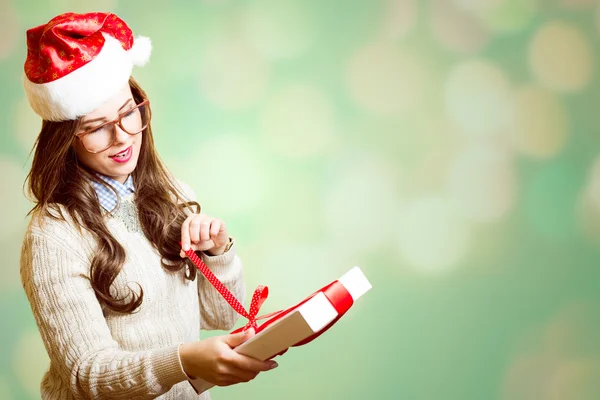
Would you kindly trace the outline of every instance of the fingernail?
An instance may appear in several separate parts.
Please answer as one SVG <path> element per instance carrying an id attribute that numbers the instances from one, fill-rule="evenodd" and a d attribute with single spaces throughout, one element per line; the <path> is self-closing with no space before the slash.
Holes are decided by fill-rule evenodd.
<path id="1" fill-rule="evenodd" d="M 270 368 L 270 369 L 274 369 L 274 368 L 278 367 L 278 363 L 273 361 L 272 363 L 271 361 Z"/>
<path id="2" fill-rule="evenodd" d="M 251 329 L 246 330 L 245 334 L 246 336 L 250 336 L 254 335 L 255 331 L 254 332 L 254 328 L 249 328 Z"/>
<path id="3" fill-rule="evenodd" d="M 183 243 L 182 247 L 184 251 L 188 251 L 190 248 L 190 244 L 188 243 Z"/>

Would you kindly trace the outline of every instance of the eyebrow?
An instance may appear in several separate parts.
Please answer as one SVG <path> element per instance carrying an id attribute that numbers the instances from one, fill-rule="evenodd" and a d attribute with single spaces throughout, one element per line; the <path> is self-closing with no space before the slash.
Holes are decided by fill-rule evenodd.
<path id="1" fill-rule="evenodd" d="M 107 121 L 107 118 L 105 117 L 100 117 L 93 119 L 84 121 L 82 127 L 85 127 L 89 125 L 89 123 L 91 123 L 99 121 Z M 130 97 L 129 99 L 127 99 L 125 103 L 119 108 L 118 112 L 119 112 L 129 104 L 132 100 Z"/>

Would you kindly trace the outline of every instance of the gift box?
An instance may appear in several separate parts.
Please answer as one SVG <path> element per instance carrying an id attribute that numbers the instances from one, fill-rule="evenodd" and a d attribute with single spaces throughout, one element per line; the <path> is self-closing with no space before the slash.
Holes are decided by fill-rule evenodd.
<path id="1" fill-rule="evenodd" d="M 337 322 L 351 307 L 357 299 L 371 289 L 371 285 L 359 267 L 352 268 L 341 277 L 313 293 L 295 305 L 284 310 L 257 317 L 260 307 L 268 297 L 268 287 L 260 286 L 255 290 L 248 313 L 243 307 L 194 252 L 190 250 L 185 252 L 199 270 L 213 285 L 236 311 L 248 319 L 248 323 L 243 327 L 235 330 L 231 333 L 236 333 L 253 327 L 256 333 L 253 337 L 234 349 L 237 352 L 261 360 L 266 360 L 285 353 L 290 347 L 305 345 L 321 335 Z M 195 379 L 189 382 L 199 394 L 215 385 L 202 379 Z M 259 325 L 257 320 L 266 320 Z"/>

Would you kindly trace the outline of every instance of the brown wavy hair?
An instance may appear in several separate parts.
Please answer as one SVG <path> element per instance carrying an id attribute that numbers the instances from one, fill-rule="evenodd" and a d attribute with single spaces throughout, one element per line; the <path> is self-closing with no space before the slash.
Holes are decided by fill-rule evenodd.
<path id="1" fill-rule="evenodd" d="M 35 203 L 29 214 L 35 213 L 48 218 L 65 220 L 60 204 L 77 225 L 92 233 L 97 240 L 98 247 L 90 267 L 90 281 L 99 302 L 115 312 L 134 313 L 143 302 L 143 288 L 137 293 L 130 288 L 128 294 L 117 297 L 110 294 L 110 288 L 123 266 L 126 256 L 124 248 L 112 235 L 105 224 L 99 201 L 90 180 L 106 185 L 96 174 L 78 161 L 72 145 L 82 123 L 82 118 L 75 120 L 56 122 L 42 120 L 42 128 L 32 150 L 34 154 L 32 165 L 25 182 L 29 196 Z M 150 123 L 142 133 L 143 137 L 137 166 L 132 174 L 135 187 L 135 201 L 142 230 L 146 237 L 159 252 L 163 268 L 173 272 L 185 269 L 185 277 L 193 281 L 196 276 L 196 269 L 189 260 L 180 258 L 180 247 L 181 226 L 188 212 L 200 212 L 200 205 L 196 202 L 185 201 L 156 151 Z M 147 98 L 146 94 L 134 79 L 130 78 L 129 83 L 135 102 L 139 103 Z M 149 118 L 148 108 L 142 118 Z"/>

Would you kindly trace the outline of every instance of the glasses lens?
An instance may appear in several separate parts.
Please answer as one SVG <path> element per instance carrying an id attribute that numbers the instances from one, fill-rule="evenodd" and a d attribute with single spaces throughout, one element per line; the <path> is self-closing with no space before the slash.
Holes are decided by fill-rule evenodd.
<path id="1" fill-rule="evenodd" d="M 125 131 L 131 134 L 136 134 L 140 132 L 146 128 L 147 124 L 143 119 L 145 111 L 145 105 L 140 105 L 132 109 L 122 116 L 121 121 L 122 126 Z"/>
<path id="2" fill-rule="evenodd" d="M 83 135 L 79 136 L 85 148 L 90 152 L 100 152 L 110 147 L 114 139 L 115 121 L 102 125 L 100 125 L 95 128 L 90 128 Z M 123 130 L 129 134 L 133 135 L 141 132 L 147 128 L 150 117 L 145 115 L 147 111 L 149 115 L 149 109 L 147 109 L 147 104 L 142 104 L 131 109 L 120 116 L 120 125 Z"/>
<path id="3" fill-rule="evenodd" d="M 93 128 L 86 134 L 80 137 L 83 145 L 88 151 L 93 152 L 98 152 L 103 150 L 110 146 L 113 138 L 113 124 L 109 123 L 110 124 L 103 125 L 97 128 Z"/>

